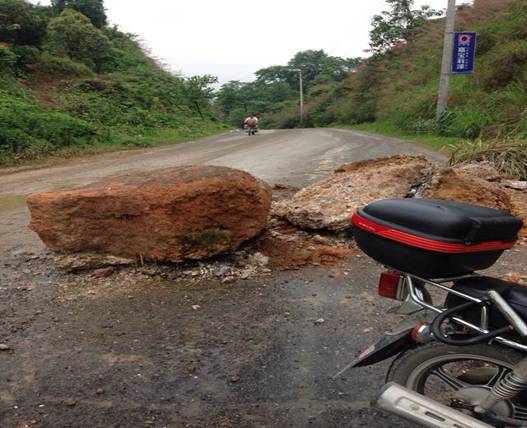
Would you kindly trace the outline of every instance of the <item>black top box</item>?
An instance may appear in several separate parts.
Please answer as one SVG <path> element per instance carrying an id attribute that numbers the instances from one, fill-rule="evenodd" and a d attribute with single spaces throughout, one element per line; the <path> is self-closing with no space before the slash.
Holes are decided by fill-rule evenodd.
<path id="1" fill-rule="evenodd" d="M 488 268 L 494 264 L 505 250 L 512 248 L 518 239 L 517 235 L 523 224 L 520 220 L 511 215 L 494 209 L 443 200 L 423 199 L 389 199 L 373 203 L 358 211 L 352 218 L 355 239 L 359 247 L 368 255 L 377 261 L 393 269 L 427 278 L 444 278 L 461 275 Z"/>

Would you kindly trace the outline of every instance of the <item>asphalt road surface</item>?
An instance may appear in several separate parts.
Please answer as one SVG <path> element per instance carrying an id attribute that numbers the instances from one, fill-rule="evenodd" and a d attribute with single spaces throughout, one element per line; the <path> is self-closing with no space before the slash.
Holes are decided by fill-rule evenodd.
<path id="1" fill-rule="evenodd" d="M 425 154 L 431 159 L 439 161 L 445 160 L 442 155 L 417 146 L 381 136 L 348 130 L 329 129 L 261 131 L 258 135 L 251 137 L 242 132 L 232 132 L 194 142 L 146 150 L 122 151 L 65 162 L 57 166 L 37 168 L 17 168 L 0 170 L 0 249 L 29 243 L 33 246 L 41 245 L 26 227 L 29 218 L 24 199 L 29 193 L 69 188 L 85 185 L 104 178 L 141 171 L 181 165 L 206 164 L 232 167 L 244 170 L 272 184 L 280 183 L 301 187 L 329 175 L 339 165 L 348 162 L 401 153 Z"/>
<path id="2" fill-rule="evenodd" d="M 214 281 L 196 283 L 181 281 L 154 283 L 150 280 L 116 285 L 94 279 L 90 287 L 80 287 L 52 267 L 37 237 L 26 228 L 29 220 L 24 198 L 30 192 L 67 188 L 132 171 L 201 163 L 241 168 L 273 184 L 278 182 L 299 187 L 329 175 L 336 166 L 351 161 L 401 153 L 423 153 L 440 162 L 442 156 L 400 141 L 348 130 L 319 129 L 315 130 L 264 131 L 254 137 L 235 132 L 195 142 L 148 150 L 113 153 L 66 162 L 52 167 L 0 170 L 0 341 L 11 349 L 0 352 L 0 427 L 361 427 L 404 427 L 410 425 L 370 408 L 369 403 L 383 383 L 386 363 L 350 372 L 335 382 L 329 378 L 398 319 L 385 313 L 392 303 L 376 297 L 376 278 L 380 268 L 357 252 L 337 274 L 319 268 L 280 273 L 227 285 Z"/>

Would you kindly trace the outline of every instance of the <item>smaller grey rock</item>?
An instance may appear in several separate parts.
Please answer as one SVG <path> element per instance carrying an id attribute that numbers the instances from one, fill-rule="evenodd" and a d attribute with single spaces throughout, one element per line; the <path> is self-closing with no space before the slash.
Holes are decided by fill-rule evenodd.
<path id="1" fill-rule="evenodd" d="M 11 350 L 11 348 L 6 344 L 0 344 L 0 352 L 5 351 Z"/>
<path id="2" fill-rule="evenodd" d="M 527 181 L 509 180 L 502 180 L 501 184 L 505 186 L 506 187 L 516 190 L 527 191 Z"/>
<path id="3" fill-rule="evenodd" d="M 100 269 L 115 266 L 121 266 L 132 265 L 136 263 L 136 261 L 131 259 L 116 257 L 110 255 L 86 253 L 81 254 L 63 255 L 56 256 L 54 260 L 57 268 L 69 273 L 81 271 Z"/>
<path id="4" fill-rule="evenodd" d="M 213 276 L 219 277 L 223 277 L 229 274 L 231 274 L 232 269 L 230 267 L 223 265 L 219 265 L 221 266 L 213 267 L 211 272 Z"/>

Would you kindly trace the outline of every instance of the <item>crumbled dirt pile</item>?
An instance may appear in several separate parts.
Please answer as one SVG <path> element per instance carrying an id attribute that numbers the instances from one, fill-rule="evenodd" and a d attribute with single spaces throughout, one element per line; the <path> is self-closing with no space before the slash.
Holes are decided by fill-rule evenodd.
<path id="1" fill-rule="evenodd" d="M 190 259 L 200 259 L 235 250 L 244 242 L 253 238 L 265 228 L 269 214 L 271 202 L 271 189 L 264 183 L 244 172 L 223 167 L 209 166 L 187 166 L 122 177 L 69 191 L 41 193 L 30 195 L 27 202 L 32 216 L 31 227 L 51 250 L 67 253 L 91 252 L 144 260 L 178 262 Z"/>
<path id="2" fill-rule="evenodd" d="M 443 199 L 490 207 L 508 212 L 512 212 L 512 205 L 507 192 L 498 185 L 473 175 L 453 169 L 448 168 L 435 175 L 430 184 L 430 188 L 424 193 L 424 197 L 435 199 Z"/>
<path id="3" fill-rule="evenodd" d="M 503 276 L 503 280 L 519 284 L 525 286 L 527 286 L 527 276 L 525 275 L 521 275 L 520 273 L 516 272 L 510 272 Z"/>
<path id="4" fill-rule="evenodd" d="M 511 213 L 521 219 L 526 224 L 520 232 L 520 236 L 527 237 L 527 182 L 515 180 L 501 176 L 489 162 L 473 162 L 444 169 L 435 174 L 430 182 L 426 184 L 418 192 L 418 196 L 432 198 L 453 200 L 466 203 L 491 207 Z"/>
<path id="5" fill-rule="evenodd" d="M 269 257 L 269 266 L 274 270 L 287 270 L 310 266 L 322 266 L 327 267 L 335 265 L 342 261 L 353 252 L 351 245 L 351 239 L 344 237 L 313 235 L 301 230 L 285 221 L 277 219 L 272 219 L 267 230 L 262 235 L 254 245 L 254 249 Z"/>
<path id="6" fill-rule="evenodd" d="M 514 190 L 510 189 L 505 189 L 510 199 L 512 206 L 512 214 L 519 218 L 524 222 L 524 226 L 520 232 L 520 236 L 527 237 L 527 190 L 523 191 Z"/>
<path id="7" fill-rule="evenodd" d="M 290 199 L 274 204 L 273 209 L 274 215 L 285 219 L 299 227 L 308 229 L 342 231 L 350 228 L 349 219 L 354 211 L 376 200 L 390 198 L 405 197 L 424 182 L 432 174 L 433 166 L 422 156 L 399 155 L 344 165 L 336 170 L 334 175 L 322 181 L 301 190 Z"/>

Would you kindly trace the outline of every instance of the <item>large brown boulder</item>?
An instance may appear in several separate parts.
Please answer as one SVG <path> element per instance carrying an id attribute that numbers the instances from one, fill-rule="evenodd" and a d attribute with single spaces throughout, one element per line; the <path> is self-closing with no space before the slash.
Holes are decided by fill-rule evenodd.
<path id="1" fill-rule="evenodd" d="M 286 219 L 299 227 L 313 229 L 326 229 L 336 231 L 341 231 L 351 227 L 350 222 L 350 217 L 357 209 L 377 200 L 398 197 L 404 197 L 410 193 L 414 187 L 418 186 L 430 175 L 433 168 L 431 164 L 422 156 L 397 155 L 373 160 L 362 161 L 341 166 L 334 175 L 299 191 L 291 199 L 280 202 L 274 208 L 275 214 Z"/>
<path id="2" fill-rule="evenodd" d="M 125 176 L 74 190 L 34 194 L 29 196 L 27 201 L 32 217 L 30 226 L 51 250 L 68 253 L 89 252 L 103 253 L 121 257 L 141 257 L 146 260 L 178 262 L 187 259 L 199 259 L 233 250 L 245 241 L 257 235 L 266 226 L 271 202 L 271 189 L 264 183 L 244 172 L 223 167 L 207 166 L 187 166 Z"/>

